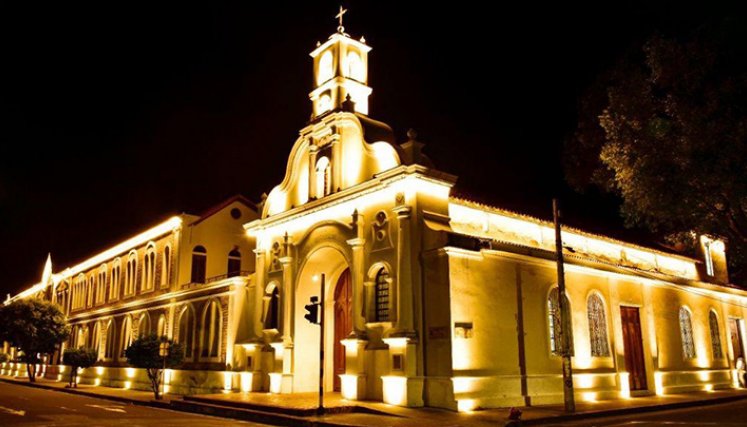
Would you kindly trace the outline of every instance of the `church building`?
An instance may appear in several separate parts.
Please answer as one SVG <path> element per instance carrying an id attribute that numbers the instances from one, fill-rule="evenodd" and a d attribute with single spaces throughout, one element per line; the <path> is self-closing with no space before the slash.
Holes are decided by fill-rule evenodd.
<path id="1" fill-rule="evenodd" d="M 562 228 L 567 292 L 559 295 L 553 223 L 451 195 L 458 178 L 434 167 L 413 131 L 401 144 L 390 127 L 369 115 L 368 63 L 371 45 L 347 34 L 342 26 L 312 51 L 313 90 L 309 94 L 312 116 L 291 148 L 283 179 L 258 206 L 238 196 L 201 215 L 179 215 L 71 267 L 53 273 L 48 267 L 42 281 L 12 298 L 41 297 L 62 305 L 74 332 L 67 346 L 97 347 L 100 363 L 82 373 L 80 381 L 107 386 L 148 389 L 146 373 L 128 366 L 122 352 L 133 339 L 148 332 L 168 336 L 186 345 L 185 365 L 166 374 L 169 393 L 300 393 L 318 390 L 320 328 L 305 318 L 313 297 L 322 298 L 325 356 L 324 390 L 340 392 L 345 399 L 382 401 L 394 405 L 460 410 L 563 402 L 559 301 L 565 298 L 571 310 L 570 336 L 576 398 L 586 401 L 737 387 L 736 360 L 744 355 L 747 292 L 729 284 L 724 241 L 701 235 L 700 256 L 695 258 L 644 247 L 570 228 Z M 43 371 L 49 377 L 65 378 L 55 355 Z M 2 366 L 2 373 L 25 372 L 11 362 Z"/>

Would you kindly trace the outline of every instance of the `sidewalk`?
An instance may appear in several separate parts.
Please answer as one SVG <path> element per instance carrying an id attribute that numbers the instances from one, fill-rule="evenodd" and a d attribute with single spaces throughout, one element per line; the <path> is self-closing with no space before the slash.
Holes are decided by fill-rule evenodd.
<path id="1" fill-rule="evenodd" d="M 507 420 L 508 409 L 491 409 L 462 413 L 426 408 L 404 408 L 377 402 L 348 402 L 340 399 L 339 394 L 331 393 L 324 396 L 328 406 L 336 408 L 338 413 L 321 416 L 311 415 L 311 409 L 316 408 L 317 394 L 274 395 L 265 393 L 232 393 L 190 396 L 183 399 L 179 396 L 166 395 L 164 401 L 154 401 L 152 392 L 85 385 L 72 389 L 65 388 L 66 383 L 40 378 L 33 385 L 26 378 L 20 379 L 0 375 L 0 381 L 128 403 L 258 421 L 282 425 L 333 426 L 347 425 L 373 427 L 396 426 L 421 426 L 425 427 L 448 426 L 502 426 Z M 577 403 L 577 413 L 566 415 L 561 404 L 521 408 L 523 412 L 523 425 L 537 425 L 597 417 L 603 417 L 722 403 L 747 398 L 747 390 L 721 390 L 710 392 L 699 392 L 661 396 L 637 397 L 632 399 Z"/>

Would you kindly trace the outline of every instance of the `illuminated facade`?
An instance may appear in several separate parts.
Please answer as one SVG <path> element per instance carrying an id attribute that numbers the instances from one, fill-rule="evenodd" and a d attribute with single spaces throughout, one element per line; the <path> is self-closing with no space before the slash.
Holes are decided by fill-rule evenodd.
<path id="1" fill-rule="evenodd" d="M 124 338 L 138 336 L 143 326 L 193 344 L 185 368 L 168 372 L 167 382 L 172 392 L 217 391 L 291 393 L 317 391 L 319 327 L 304 320 L 304 305 L 325 286 L 325 390 L 339 390 L 345 398 L 378 400 L 397 405 L 460 409 L 562 402 L 559 314 L 553 224 L 449 195 L 457 177 L 436 170 L 412 132 L 406 142 L 398 144 L 390 127 L 368 117 L 368 44 L 352 39 L 341 29 L 312 51 L 315 88 L 309 93 L 313 116 L 292 147 L 283 181 L 270 192 L 255 214 L 246 202 L 234 201 L 205 217 L 180 216 L 40 284 L 17 297 L 47 292 L 65 307 L 76 330 L 70 344 L 90 343 L 97 336 L 103 373 L 83 373 L 84 380 L 122 387 L 148 387 L 140 372 L 125 366 L 120 356 Z M 735 362 L 744 352 L 747 292 L 728 286 L 724 242 L 702 236 L 702 257 L 696 259 L 658 251 L 567 228 L 562 232 L 566 263 L 567 297 L 571 308 L 574 379 L 578 399 L 592 400 L 736 386 Z M 173 260 L 164 267 L 165 248 L 170 246 Z M 116 274 L 119 289 L 105 286 Z M 241 209 L 240 221 L 228 214 L 234 208 Z M 222 270 L 241 271 L 234 278 Z"/>

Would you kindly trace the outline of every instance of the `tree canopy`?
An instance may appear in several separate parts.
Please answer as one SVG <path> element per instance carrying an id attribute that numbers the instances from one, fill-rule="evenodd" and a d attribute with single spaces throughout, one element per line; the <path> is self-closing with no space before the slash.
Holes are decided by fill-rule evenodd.
<path id="1" fill-rule="evenodd" d="M 743 42 L 747 33 L 744 22 L 730 20 L 712 23 L 684 36 L 654 35 L 620 59 L 616 65 L 601 75 L 580 100 L 579 119 L 575 133 L 566 143 L 565 166 L 567 180 L 579 190 L 594 184 L 622 198 L 621 213 L 629 226 L 644 226 L 678 243 L 695 244 L 692 232 L 726 237 L 732 277 L 744 284 L 747 256 L 747 46 Z"/>
<path id="2" fill-rule="evenodd" d="M 71 367 L 70 372 L 70 379 L 69 386 L 78 386 L 74 383 L 79 368 L 87 368 L 93 366 L 96 362 L 98 358 L 98 355 L 95 349 L 91 348 L 70 348 L 65 350 L 63 356 L 63 363 Z"/>
<path id="3" fill-rule="evenodd" d="M 34 364 L 39 363 L 38 354 L 51 354 L 57 349 L 58 345 L 68 338 L 70 334 L 70 328 L 67 326 L 65 316 L 56 304 L 46 301 L 35 299 L 21 299 L 0 307 L 0 324 L 4 326 L 0 331 L 0 339 L 8 342 L 13 346 L 20 349 L 23 354 L 21 360 L 28 364 L 29 381 L 34 381 L 36 372 Z"/>
<path id="4" fill-rule="evenodd" d="M 146 369 L 156 399 L 160 399 L 159 389 L 161 381 L 161 372 L 164 367 L 169 368 L 174 368 L 181 365 L 184 355 L 184 349 L 182 345 L 166 338 L 151 334 L 137 339 L 126 349 L 125 355 L 129 364 L 135 367 Z M 164 363 L 164 358 L 160 354 L 160 349 L 164 343 L 168 348 Z"/>

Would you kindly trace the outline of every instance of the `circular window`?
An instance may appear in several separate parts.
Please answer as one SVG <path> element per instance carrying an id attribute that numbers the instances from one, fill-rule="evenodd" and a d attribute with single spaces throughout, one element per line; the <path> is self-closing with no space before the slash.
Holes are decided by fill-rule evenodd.
<path id="1" fill-rule="evenodd" d="M 240 209 L 236 208 L 232 208 L 234 209 L 231 209 L 230 214 L 233 219 L 238 219 L 240 218 L 242 214 Z"/>

